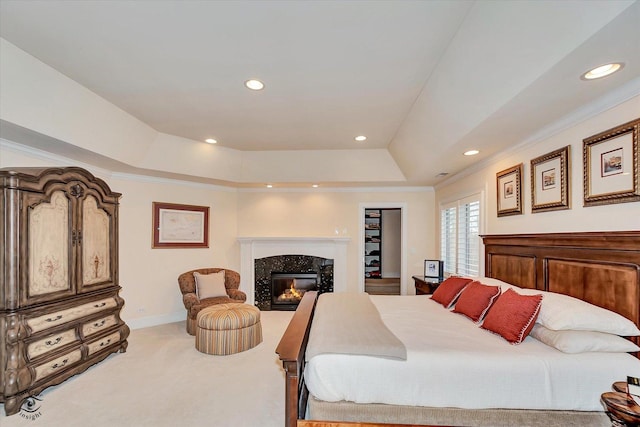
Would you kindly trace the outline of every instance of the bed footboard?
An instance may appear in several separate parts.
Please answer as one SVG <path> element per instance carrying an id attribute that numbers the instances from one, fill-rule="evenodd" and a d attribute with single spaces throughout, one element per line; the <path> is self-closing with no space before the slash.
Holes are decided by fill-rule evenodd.
<path id="1" fill-rule="evenodd" d="M 306 408 L 308 393 L 304 379 L 305 355 L 310 329 L 318 295 L 317 291 L 310 291 L 305 293 L 293 317 L 276 349 L 277 354 L 282 362 L 286 377 L 285 388 L 286 399 L 285 404 L 285 427 L 297 427 L 297 419 L 302 419 Z"/>

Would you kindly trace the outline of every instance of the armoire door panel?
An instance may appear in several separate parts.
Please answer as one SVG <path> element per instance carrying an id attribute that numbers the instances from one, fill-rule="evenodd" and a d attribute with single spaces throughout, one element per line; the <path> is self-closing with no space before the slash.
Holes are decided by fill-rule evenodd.
<path id="1" fill-rule="evenodd" d="M 28 303 L 39 302 L 58 298 L 66 294 L 74 294 L 71 272 L 72 253 L 69 244 L 70 201 L 62 190 L 52 192 L 50 199 L 30 206 L 28 210 L 27 227 L 28 240 L 27 253 L 24 259 L 27 264 L 26 291 L 25 297 Z"/>
<path id="2" fill-rule="evenodd" d="M 98 285 L 105 284 L 109 285 L 113 282 L 112 271 L 112 265 L 111 234 L 113 218 L 106 210 L 98 206 L 98 201 L 91 195 L 87 195 L 82 205 L 81 234 L 81 249 L 82 253 L 81 260 L 81 275 L 80 290 L 85 290 L 89 287 L 94 290 Z"/>

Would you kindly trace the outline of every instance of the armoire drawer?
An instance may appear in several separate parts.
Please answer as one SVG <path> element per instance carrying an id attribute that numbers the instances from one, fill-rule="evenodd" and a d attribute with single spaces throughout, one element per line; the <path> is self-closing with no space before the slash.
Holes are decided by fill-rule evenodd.
<path id="1" fill-rule="evenodd" d="M 115 297 L 110 297 L 88 303 L 86 303 L 70 308 L 32 318 L 25 321 L 33 332 L 37 332 L 43 330 L 75 320 L 117 306 L 117 302 Z"/>
<path id="2" fill-rule="evenodd" d="M 35 374 L 34 383 L 48 376 L 56 374 L 64 370 L 82 360 L 82 353 L 80 348 L 76 348 L 76 349 L 47 362 L 34 366 Z"/>
<path id="3" fill-rule="evenodd" d="M 33 342 L 27 346 L 27 357 L 31 360 L 48 352 L 53 351 L 77 340 L 76 330 L 75 328 L 60 332 Z"/>
<path id="4" fill-rule="evenodd" d="M 89 356 L 95 353 L 111 346 L 119 342 L 120 342 L 120 331 L 118 331 L 92 342 L 87 344 L 88 352 Z"/>
<path id="5" fill-rule="evenodd" d="M 118 323 L 115 314 L 113 314 L 108 316 L 82 324 L 82 336 L 86 337 L 101 331 L 105 330 L 110 327 Z"/>

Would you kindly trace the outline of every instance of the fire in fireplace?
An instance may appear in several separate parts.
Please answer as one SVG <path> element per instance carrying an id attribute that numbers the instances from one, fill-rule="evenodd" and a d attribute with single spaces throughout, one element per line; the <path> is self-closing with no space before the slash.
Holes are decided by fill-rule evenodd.
<path id="1" fill-rule="evenodd" d="M 317 290 L 318 278 L 318 273 L 271 273 L 272 301 L 272 309 L 279 310 L 295 310 L 305 292 L 311 290 Z"/>

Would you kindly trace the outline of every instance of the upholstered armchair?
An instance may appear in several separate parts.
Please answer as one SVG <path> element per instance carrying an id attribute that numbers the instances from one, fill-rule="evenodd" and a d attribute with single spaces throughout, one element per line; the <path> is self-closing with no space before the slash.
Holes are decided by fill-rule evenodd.
<path id="1" fill-rule="evenodd" d="M 195 335 L 197 314 L 204 308 L 212 305 L 226 303 L 242 303 L 246 301 L 246 294 L 238 289 L 240 284 L 240 274 L 231 270 L 219 268 L 201 268 L 182 273 L 178 278 L 178 282 L 183 298 L 183 302 L 187 312 L 187 321 L 186 326 L 187 332 L 191 335 Z M 196 290 L 196 278 L 194 274 L 206 275 L 207 278 L 216 276 L 208 276 L 219 272 L 224 272 L 224 288 L 226 295 L 221 295 L 210 297 Z M 200 299 L 199 295 L 204 296 L 204 298 Z"/>

